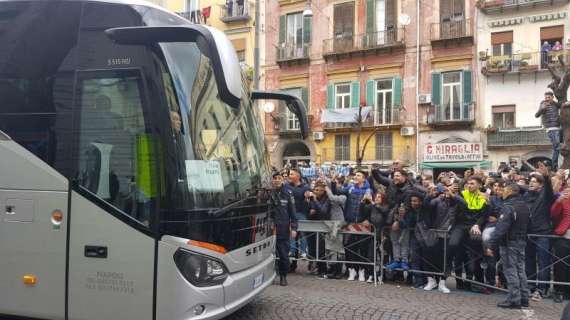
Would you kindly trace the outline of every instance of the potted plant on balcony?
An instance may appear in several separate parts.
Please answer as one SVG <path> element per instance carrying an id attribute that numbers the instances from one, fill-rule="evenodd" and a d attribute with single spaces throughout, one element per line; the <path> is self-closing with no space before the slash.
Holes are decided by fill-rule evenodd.
<path id="1" fill-rule="evenodd" d="M 492 127 L 490 124 L 486 129 L 486 132 L 489 133 L 496 133 L 498 129 L 496 127 Z"/>
<path id="2" fill-rule="evenodd" d="M 501 60 L 492 60 L 488 63 L 487 72 L 492 73 L 500 73 L 507 72 L 508 70 L 508 66 Z"/>
<path id="3" fill-rule="evenodd" d="M 534 64 L 531 64 L 530 62 L 531 58 L 529 53 L 527 57 L 527 55 L 523 55 L 521 58 L 521 60 L 519 66 L 519 71 L 534 71 L 538 70 L 538 65 Z"/>

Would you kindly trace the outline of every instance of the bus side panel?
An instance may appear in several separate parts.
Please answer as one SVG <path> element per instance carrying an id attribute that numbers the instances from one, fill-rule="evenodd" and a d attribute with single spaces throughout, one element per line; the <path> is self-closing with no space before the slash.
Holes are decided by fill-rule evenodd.
<path id="1" fill-rule="evenodd" d="M 153 305 L 154 253 L 155 244 L 154 239 L 136 230 L 77 193 L 72 190 L 71 209 L 73 213 L 71 221 L 70 237 L 69 276 L 69 319 L 135 319 L 139 320 L 152 319 Z"/>
<path id="2" fill-rule="evenodd" d="M 38 318 L 65 319 L 65 306 L 66 238 L 68 215 L 68 196 L 67 189 L 67 182 L 64 178 L 29 152 L 12 141 L 0 141 L 0 229 L 0 314 L 4 314 Z M 52 222 L 52 214 L 58 210 L 62 217 L 61 223 Z M 35 279 L 35 283 L 24 283 L 25 275 L 30 281 Z"/>

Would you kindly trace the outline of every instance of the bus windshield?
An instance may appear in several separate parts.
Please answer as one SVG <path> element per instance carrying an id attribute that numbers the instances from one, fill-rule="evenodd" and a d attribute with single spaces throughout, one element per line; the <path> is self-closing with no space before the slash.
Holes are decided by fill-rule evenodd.
<path id="1" fill-rule="evenodd" d="M 266 213 L 266 205 L 260 205 L 255 196 L 258 189 L 262 186 L 269 175 L 269 171 L 262 131 L 259 124 L 259 115 L 251 103 L 249 90 L 245 78 L 243 82 L 244 93 L 240 108 L 233 108 L 224 103 L 220 97 L 210 60 L 200 52 L 194 43 L 169 43 L 159 45 L 167 65 L 163 71 L 163 82 L 170 114 L 170 133 L 165 154 L 166 188 L 165 202 L 168 209 L 163 214 L 163 223 L 169 233 L 187 234 L 189 226 L 182 227 L 191 221 L 195 227 L 199 221 L 213 222 L 211 214 L 218 209 L 240 201 L 240 208 L 248 207 L 247 214 Z M 210 239 L 201 239 L 216 242 L 211 232 L 206 232 Z M 209 229 L 201 226 L 195 230 Z M 232 215 L 240 215 L 234 211 Z"/>

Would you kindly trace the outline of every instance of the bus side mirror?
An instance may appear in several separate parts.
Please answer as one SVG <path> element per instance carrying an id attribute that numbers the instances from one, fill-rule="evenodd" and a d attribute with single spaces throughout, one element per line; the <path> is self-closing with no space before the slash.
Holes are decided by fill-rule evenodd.
<path id="1" fill-rule="evenodd" d="M 236 52 L 232 44 L 224 33 L 216 29 L 201 25 L 189 24 L 187 25 L 150 27 L 146 26 L 127 27 L 113 28 L 105 30 L 106 35 L 116 43 L 126 45 L 151 45 L 157 43 L 186 42 L 196 43 L 200 51 L 211 60 L 213 70 L 219 94 L 222 100 L 230 106 L 236 108 L 240 106 L 242 95 L 242 85 L 241 70 Z"/>
<path id="2" fill-rule="evenodd" d="M 260 91 L 252 91 L 251 96 L 251 100 L 258 100 L 262 99 L 267 100 L 277 100 L 284 101 L 290 111 L 297 117 L 299 121 L 301 134 L 303 139 L 307 139 L 309 129 L 308 124 L 306 108 L 302 100 L 295 96 L 290 94 L 280 92 Z"/>

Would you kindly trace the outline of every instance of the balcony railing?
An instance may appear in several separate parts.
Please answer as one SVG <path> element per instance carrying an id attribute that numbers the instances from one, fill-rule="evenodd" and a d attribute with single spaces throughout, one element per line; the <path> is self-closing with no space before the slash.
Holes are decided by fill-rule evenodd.
<path id="1" fill-rule="evenodd" d="M 193 11 L 179 12 L 177 14 L 182 17 L 194 23 L 199 24 L 205 23 L 204 22 L 204 20 L 201 10 L 197 10 Z"/>
<path id="2" fill-rule="evenodd" d="M 518 146 L 549 146 L 550 142 L 546 132 L 542 127 L 520 127 L 522 128 L 500 129 L 494 132 L 487 131 L 487 146 L 490 148 L 495 147 Z"/>
<path id="3" fill-rule="evenodd" d="M 402 125 L 400 118 L 400 108 L 393 108 L 389 115 L 384 115 L 379 111 L 373 111 L 362 123 L 362 127 L 365 128 L 385 126 L 398 126 Z M 355 123 L 325 123 L 324 126 L 325 129 L 341 129 L 356 128 L 359 126 Z"/>
<path id="4" fill-rule="evenodd" d="M 473 39 L 473 28 L 471 19 L 460 19 L 437 23 L 432 23 L 431 28 L 431 41 L 433 42 L 453 40 L 466 39 Z"/>
<path id="5" fill-rule="evenodd" d="M 535 52 L 519 53 L 511 55 L 497 56 L 489 56 L 483 64 L 482 73 L 486 75 L 523 72 L 532 72 L 542 70 L 547 70 L 548 66 L 553 67 L 561 66 L 561 60 L 566 66 L 570 61 L 570 50 L 557 50 L 559 51 L 541 52 Z"/>
<path id="6" fill-rule="evenodd" d="M 449 106 L 435 105 L 437 106 L 432 107 L 432 111 L 428 115 L 428 124 L 433 125 L 450 125 L 472 123 L 474 122 L 474 107 L 473 103 L 468 105 L 461 105 L 459 109 L 452 110 L 454 109 Z"/>
<path id="7" fill-rule="evenodd" d="M 220 6 L 221 8 L 220 20 L 226 23 L 241 21 L 247 21 L 251 18 L 250 13 L 249 2 L 244 0 L 240 6 L 237 1 L 233 1 L 228 4 Z"/>
<path id="8" fill-rule="evenodd" d="M 404 30 L 401 28 L 394 28 L 388 30 L 358 35 L 349 34 L 336 36 L 335 38 L 323 40 L 323 54 L 325 57 L 337 54 L 363 52 L 371 50 L 376 50 L 396 47 L 404 45 Z"/>
<path id="9" fill-rule="evenodd" d="M 301 44 L 303 45 L 288 43 L 281 43 L 277 48 L 277 62 L 283 62 L 287 61 L 298 60 L 309 59 L 310 49 L 310 44 Z"/>
<path id="10" fill-rule="evenodd" d="M 549 6 L 559 4 L 564 4 L 568 3 L 568 0 L 487 0 L 485 1 L 480 1 L 479 7 L 483 12 L 488 13 L 499 12 L 506 11 L 510 9 L 518 9 L 526 7 L 534 8 L 538 6 Z"/>

